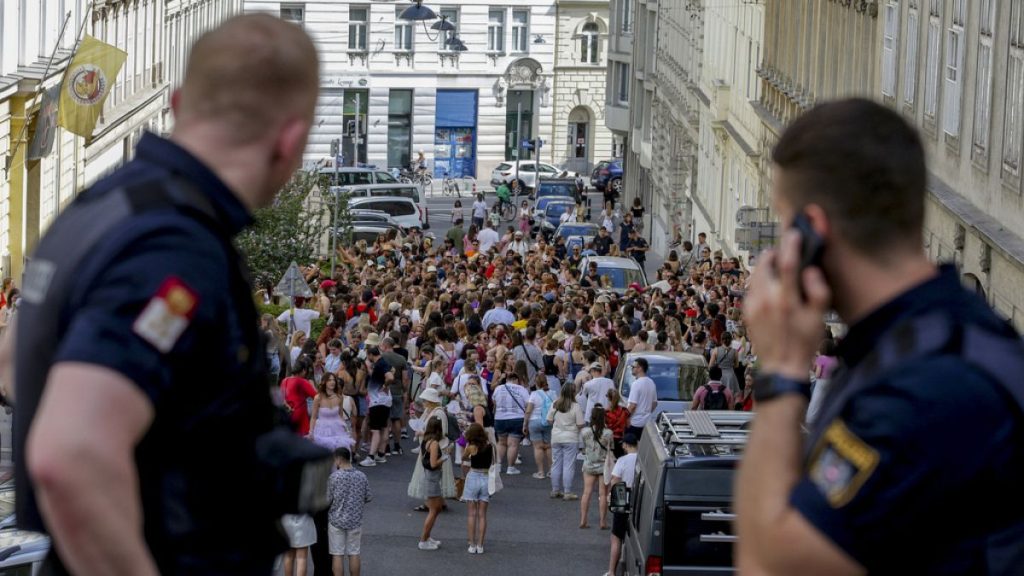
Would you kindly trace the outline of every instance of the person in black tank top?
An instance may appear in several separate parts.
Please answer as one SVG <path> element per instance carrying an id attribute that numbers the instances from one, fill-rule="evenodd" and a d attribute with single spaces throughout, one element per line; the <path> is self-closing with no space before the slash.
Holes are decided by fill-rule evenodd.
<path id="1" fill-rule="evenodd" d="M 441 485 L 441 470 L 443 461 L 448 457 L 440 449 L 440 443 L 444 436 L 441 419 L 431 418 L 427 423 L 421 444 L 422 462 L 424 468 L 423 481 L 423 491 L 426 497 L 426 502 L 428 509 L 428 515 L 425 520 L 418 548 L 422 550 L 436 550 L 441 543 L 429 537 L 443 505 L 443 501 Z"/>
<path id="2" fill-rule="evenodd" d="M 478 423 L 474 423 L 465 432 L 467 445 L 463 453 L 463 467 L 465 482 L 462 496 L 468 505 L 468 515 L 467 519 L 469 539 L 468 550 L 469 554 L 482 554 L 487 521 L 487 511 L 490 495 L 488 477 L 488 472 L 495 459 L 495 449 L 483 427 Z"/>

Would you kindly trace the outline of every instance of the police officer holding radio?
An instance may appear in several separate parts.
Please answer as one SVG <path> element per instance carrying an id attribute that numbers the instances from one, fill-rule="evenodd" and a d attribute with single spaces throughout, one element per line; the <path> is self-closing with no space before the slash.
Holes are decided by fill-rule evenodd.
<path id="1" fill-rule="evenodd" d="M 821 105 L 794 121 L 774 149 L 774 207 L 782 222 L 794 223 L 775 252 L 761 257 L 745 305 L 746 320 L 762 364 L 754 389 L 758 412 L 737 479 L 738 566 L 743 574 L 1020 574 L 1024 563 L 1024 378 L 1024 347 L 1018 334 L 979 298 L 962 287 L 954 267 L 932 265 L 922 246 L 926 179 L 925 159 L 918 135 L 897 113 L 868 100 L 847 100 Z M 800 433 L 809 395 L 808 371 L 823 333 L 822 317 L 831 306 L 850 327 L 839 351 L 841 366 L 809 437 Z"/>
<path id="2" fill-rule="evenodd" d="M 25 270 L 25 300 L 14 341 L 16 408 L 17 523 L 21 528 L 48 532 L 54 543 L 41 573 L 86 575 L 217 574 L 270 574 L 276 554 L 286 547 L 277 525 L 280 513 L 311 511 L 323 503 L 301 500 L 303 470 L 325 478 L 330 465 L 319 449 L 274 427 L 274 410 L 264 384 L 266 368 L 250 284 L 230 238 L 251 222 L 251 210 L 268 204 L 300 164 L 318 93 L 318 60 L 315 48 L 302 29 L 266 15 L 246 15 L 229 20 L 194 43 L 182 87 L 171 98 L 177 124 L 168 140 L 147 133 L 141 140 L 134 160 L 84 193 L 53 225 Z"/>

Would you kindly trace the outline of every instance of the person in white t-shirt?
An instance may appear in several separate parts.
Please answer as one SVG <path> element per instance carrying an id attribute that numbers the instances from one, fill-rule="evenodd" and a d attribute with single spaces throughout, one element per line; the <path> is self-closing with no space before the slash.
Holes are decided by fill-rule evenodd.
<path id="1" fill-rule="evenodd" d="M 288 335 L 297 331 L 301 331 L 308 335 L 312 333 L 311 326 L 312 321 L 320 317 L 320 313 L 316 310 L 301 308 L 296 308 L 283 311 L 277 318 L 278 322 L 287 326 Z M 292 319 L 294 315 L 294 322 Z"/>
<path id="2" fill-rule="evenodd" d="M 617 482 L 624 482 L 626 486 L 632 488 L 634 479 L 637 453 L 637 438 L 634 434 L 627 432 L 623 438 L 623 448 L 626 454 L 617 460 L 613 469 L 610 485 L 614 486 Z M 612 525 L 610 563 L 609 561 L 609 574 L 614 574 L 620 558 L 621 546 L 627 531 L 629 519 L 629 515 L 625 513 L 614 513 Z"/>
<path id="3" fill-rule="evenodd" d="M 595 405 L 600 404 L 607 407 L 607 392 L 615 387 L 614 381 L 609 378 L 603 376 L 603 366 L 600 362 L 595 362 L 590 365 L 589 370 L 591 378 L 583 384 L 582 390 L 578 399 L 581 405 L 585 405 L 584 412 L 584 422 L 589 425 L 591 414 Z"/>
<path id="4" fill-rule="evenodd" d="M 641 357 L 634 361 L 631 367 L 634 378 L 627 401 L 627 407 L 631 415 L 630 423 L 625 432 L 634 434 L 638 438 L 642 437 L 643 429 L 653 414 L 657 406 L 657 388 L 653 380 L 647 376 L 649 365 L 647 359 Z"/>
<path id="5" fill-rule="evenodd" d="M 498 442 L 498 465 L 507 458 L 507 465 L 506 474 L 511 475 L 521 474 L 515 464 L 518 453 L 519 445 L 523 437 L 526 407 L 530 400 L 530 392 L 519 383 L 518 376 L 515 372 L 510 372 L 506 377 L 505 382 L 495 388 L 492 398 L 495 410 L 494 419 L 495 432 Z"/>
<path id="6" fill-rule="evenodd" d="M 487 222 L 484 228 L 478 232 L 477 237 L 480 243 L 480 251 L 483 253 L 487 253 L 500 241 L 500 237 L 498 233 L 495 229 L 493 223 Z"/>

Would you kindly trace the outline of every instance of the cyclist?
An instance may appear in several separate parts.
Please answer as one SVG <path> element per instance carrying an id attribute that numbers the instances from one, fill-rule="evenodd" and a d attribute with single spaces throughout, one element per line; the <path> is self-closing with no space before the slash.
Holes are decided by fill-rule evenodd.
<path id="1" fill-rule="evenodd" d="M 496 194 L 498 202 L 497 209 L 499 215 L 504 205 L 509 205 L 514 212 L 514 207 L 511 202 L 511 193 L 507 183 L 503 182 L 499 184 L 496 190 Z"/>

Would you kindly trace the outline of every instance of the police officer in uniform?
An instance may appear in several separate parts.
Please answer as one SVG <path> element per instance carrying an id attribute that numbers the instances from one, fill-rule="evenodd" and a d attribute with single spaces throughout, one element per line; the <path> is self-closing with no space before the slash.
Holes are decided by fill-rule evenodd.
<path id="1" fill-rule="evenodd" d="M 171 99 L 177 122 L 169 140 L 148 134 L 141 139 L 134 160 L 84 193 L 52 226 L 25 271 L 26 302 L 13 341 L 16 398 L 17 520 L 20 528 L 47 532 L 54 542 L 42 573 L 87 575 L 220 574 L 270 574 L 276 554 L 284 549 L 270 475 L 261 459 L 261 442 L 274 427 L 273 408 L 265 387 L 266 368 L 250 284 L 230 238 L 251 222 L 251 210 L 268 204 L 299 165 L 313 116 L 318 87 L 318 59 L 313 44 L 302 29 L 264 14 L 235 17 L 197 40 L 192 50 L 183 84 Z"/>
<path id="2" fill-rule="evenodd" d="M 979 298 L 962 287 L 954 267 L 932 265 L 922 245 L 926 181 L 925 159 L 918 135 L 897 113 L 868 100 L 847 100 L 821 105 L 794 121 L 774 149 L 774 207 L 782 222 L 806 223 L 802 233 L 790 228 L 776 252 L 760 257 L 745 307 L 746 321 L 762 364 L 754 390 L 758 412 L 737 479 L 738 565 L 742 574 L 1022 574 L 1024 559 L 1024 352 L 1019 335 Z M 822 315 L 832 306 L 850 327 L 839 348 L 840 365 L 815 426 L 805 438 L 800 429 L 809 396 L 808 372 L 823 334 Z"/>

